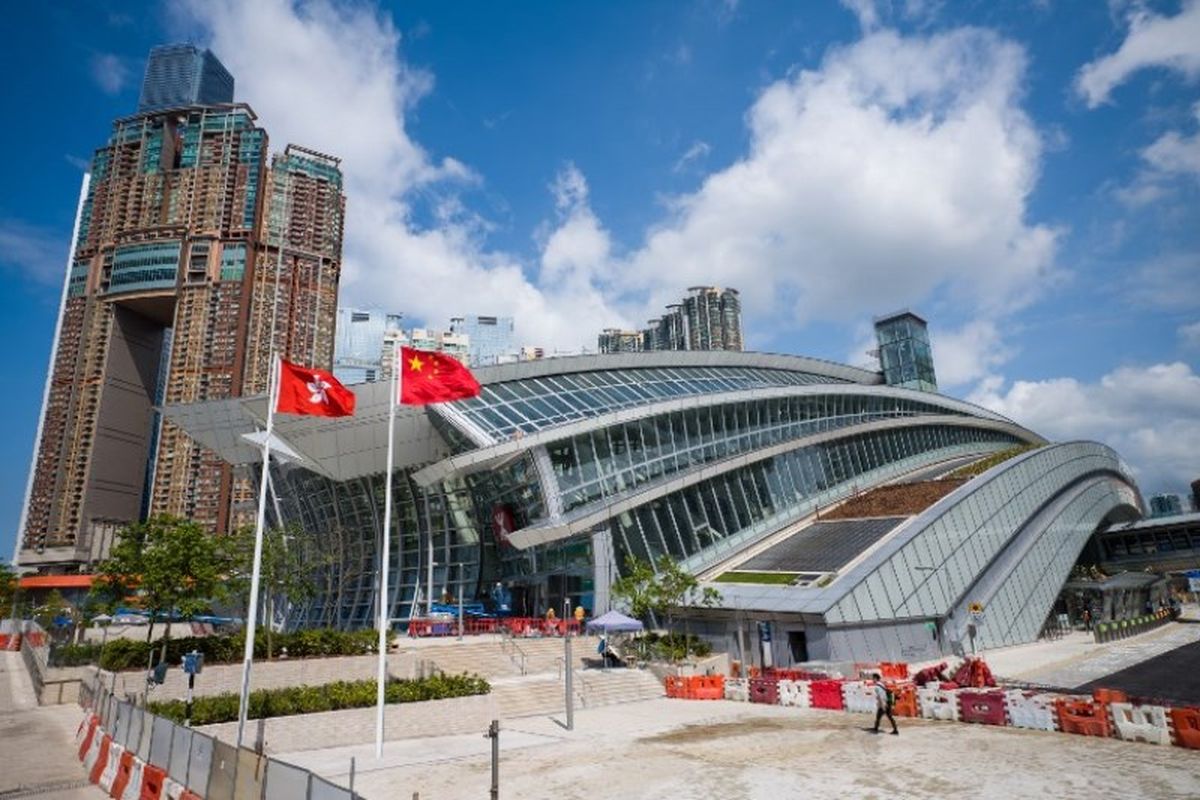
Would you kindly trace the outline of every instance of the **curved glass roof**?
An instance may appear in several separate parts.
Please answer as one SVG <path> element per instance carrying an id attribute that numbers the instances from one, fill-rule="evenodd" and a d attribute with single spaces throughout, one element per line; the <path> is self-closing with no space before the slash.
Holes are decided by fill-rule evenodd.
<path id="1" fill-rule="evenodd" d="M 557 425 L 659 400 L 749 389 L 832 383 L 844 384 L 850 381 L 810 372 L 750 367 L 679 366 L 675 367 L 615 369 L 552 375 L 495 383 L 485 384 L 479 397 L 455 404 L 455 410 L 497 442 Z"/>

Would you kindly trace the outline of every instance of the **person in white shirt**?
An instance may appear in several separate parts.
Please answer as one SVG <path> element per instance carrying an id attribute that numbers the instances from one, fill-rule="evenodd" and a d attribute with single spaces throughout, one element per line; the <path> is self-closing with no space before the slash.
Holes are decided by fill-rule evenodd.
<path id="1" fill-rule="evenodd" d="M 893 695 L 884 685 L 882 681 L 875 681 L 874 691 L 877 705 L 877 709 L 873 733 L 879 733 L 881 720 L 885 714 L 891 724 L 893 729 L 891 733 L 898 736 L 898 729 L 893 714 Z"/>

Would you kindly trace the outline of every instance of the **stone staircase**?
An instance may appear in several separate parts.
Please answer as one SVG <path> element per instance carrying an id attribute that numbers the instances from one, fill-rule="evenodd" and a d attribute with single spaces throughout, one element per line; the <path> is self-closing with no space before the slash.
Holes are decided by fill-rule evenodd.
<path id="1" fill-rule="evenodd" d="M 564 644 L 561 638 L 521 638 L 506 640 L 499 637 L 488 636 L 473 640 L 431 642 L 413 650 L 445 674 L 474 673 L 493 681 L 497 679 L 554 674 L 561 679 Z M 572 640 L 572 657 L 576 671 L 584 668 L 584 660 L 596 656 L 598 637 L 580 636 Z"/>
<path id="2" fill-rule="evenodd" d="M 576 671 L 573 688 L 576 696 L 576 709 L 593 708 L 662 697 L 664 687 L 649 671 L 630 669 L 614 669 L 609 671 L 586 670 Z M 563 683 L 560 677 L 543 675 L 503 680 L 493 685 L 492 696 L 500 718 L 507 719 L 563 713 L 565 700 Z"/>

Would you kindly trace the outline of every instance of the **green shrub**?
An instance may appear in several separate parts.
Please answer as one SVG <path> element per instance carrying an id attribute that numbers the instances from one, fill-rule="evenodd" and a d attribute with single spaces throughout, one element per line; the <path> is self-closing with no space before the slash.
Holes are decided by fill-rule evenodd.
<path id="1" fill-rule="evenodd" d="M 101 652 L 101 644 L 85 643 L 76 645 L 72 644 L 53 647 L 50 654 L 49 663 L 51 667 L 69 667 L 95 664 Z"/>
<path id="2" fill-rule="evenodd" d="M 679 661 L 685 659 L 689 655 L 697 657 L 705 657 L 711 654 L 711 645 L 696 635 L 672 632 L 664 635 L 655 633 L 648 633 L 639 639 L 640 645 L 647 657 L 654 660 L 669 661 Z"/>
<path id="3" fill-rule="evenodd" d="M 367 707 L 375 705 L 377 688 L 374 680 L 341 681 L 319 686 L 301 686 L 251 692 L 247 717 L 257 719 Z M 488 694 L 491 687 L 485 679 L 472 675 L 436 675 L 425 679 L 389 681 L 385 686 L 385 702 L 390 703 L 404 703 Z M 196 698 L 193 705 L 192 725 L 204 725 L 237 720 L 239 698 L 236 693 L 227 694 Z M 177 722 L 184 721 L 186 706 L 183 700 L 150 702 L 147 707 L 153 712 Z"/>
<path id="4" fill-rule="evenodd" d="M 376 651 L 378 632 L 371 630 L 346 632 L 329 629 L 310 629 L 287 633 L 273 634 L 273 656 L 278 659 L 285 648 L 289 658 L 323 657 L 372 654 Z M 241 632 L 235 634 L 205 637 L 187 637 L 168 640 L 167 659 L 170 664 L 181 664 L 183 654 L 195 650 L 204 654 L 206 664 L 238 663 L 242 660 L 245 640 Z M 108 642 L 100 661 L 102 668 L 116 671 L 148 668 L 150 647 L 161 648 L 161 642 L 151 644 L 144 641 L 119 639 Z M 267 650 L 265 630 L 256 630 L 255 645 L 255 658 L 265 658 Z"/>

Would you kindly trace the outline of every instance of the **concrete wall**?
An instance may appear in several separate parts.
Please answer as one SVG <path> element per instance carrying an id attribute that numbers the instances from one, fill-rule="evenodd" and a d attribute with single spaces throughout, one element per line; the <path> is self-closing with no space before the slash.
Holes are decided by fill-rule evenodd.
<path id="1" fill-rule="evenodd" d="M 267 719 L 262 723 L 264 747 L 267 753 L 283 753 L 373 742 L 375 738 L 375 707 Z M 470 697 L 412 703 L 385 705 L 385 740 L 484 732 L 492 719 L 498 718 L 495 701 L 490 694 Z M 196 727 L 198 730 L 228 742 L 236 741 L 237 722 Z M 250 720 L 252 735 L 256 736 L 258 721 Z"/>

